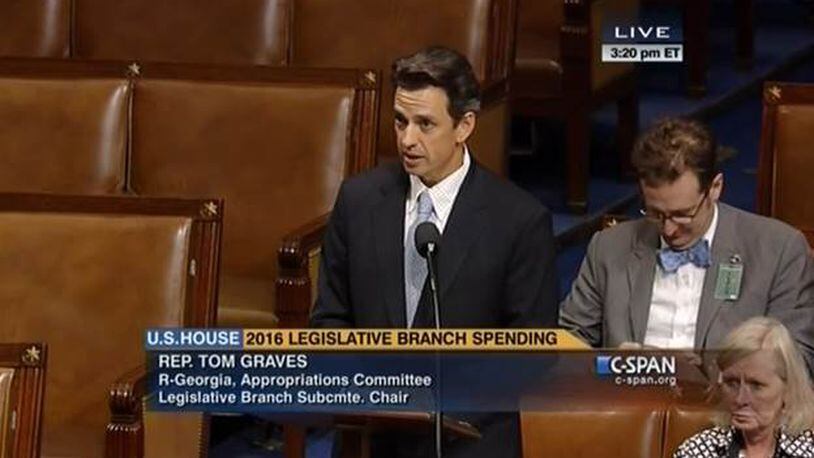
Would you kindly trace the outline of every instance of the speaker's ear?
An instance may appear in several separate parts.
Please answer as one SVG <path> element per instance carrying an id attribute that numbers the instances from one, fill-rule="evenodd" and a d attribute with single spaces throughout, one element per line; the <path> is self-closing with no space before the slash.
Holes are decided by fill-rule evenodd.
<path id="1" fill-rule="evenodd" d="M 462 116 L 455 127 L 456 143 L 461 144 L 465 143 L 474 131 L 476 124 L 476 117 L 475 112 L 469 111 Z"/>

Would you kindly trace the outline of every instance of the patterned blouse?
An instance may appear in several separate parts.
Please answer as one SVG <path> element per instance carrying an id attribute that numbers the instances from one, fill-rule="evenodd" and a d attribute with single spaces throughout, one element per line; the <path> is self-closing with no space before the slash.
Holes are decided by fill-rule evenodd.
<path id="1" fill-rule="evenodd" d="M 701 431 L 683 442 L 674 453 L 673 458 L 737 458 L 741 456 L 742 440 L 734 428 L 714 427 Z M 803 433 L 796 436 L 791 436 L 781 431 L 777 439 L 777 444 L 773 458 L 814 458 L 814 434 L 810 429 Z"/>

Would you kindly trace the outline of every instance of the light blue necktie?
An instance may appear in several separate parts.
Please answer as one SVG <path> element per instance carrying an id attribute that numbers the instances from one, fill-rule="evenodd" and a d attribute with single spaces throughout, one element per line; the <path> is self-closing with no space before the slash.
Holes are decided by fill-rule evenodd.
<path id="1" fill-rule="evenodd" d="M 415 246 L 415 230 L 418 225 L 431 219 L 433 212 L 433 205 L 431 197 L 427 191 L 423 191 L 418 197 L 417 209 L 418 215 L 414 223 L 410 228 L 405 245 L 405 287 L 406 321 L 408 327 L 412 327 L 413 322 L 427 275 L 427 269 L 426 260 L 419 255 Z"/>
<path id="2" fill-rule="evenodd" d="M 702 239 L 689 249 L 681 251 L 675 251 L 668 247 L 659 251 L 658 256 L 659 262 L 661 266 L 666 273 L 674 273 L 683 265 L 691 263 L 701 268 L 708 268 L 711 264 L 709 244 L 706 239 Z"/>

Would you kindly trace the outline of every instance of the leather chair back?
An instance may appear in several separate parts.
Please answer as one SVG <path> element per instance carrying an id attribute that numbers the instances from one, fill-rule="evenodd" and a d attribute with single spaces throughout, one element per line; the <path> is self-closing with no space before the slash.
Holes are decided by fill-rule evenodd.
<path id="1" fill-rule="evenodd" d="M 565 3 L 555 1 L 549 2 L 530 0 L 520 0 L 518 19 L 516 66 L 521 70 L 516 74 L 518 90 L 532 93 L 558 95 L 562 89 L 561 30 L 566 24 Z M 638 13 L 639 0 L 592 0 L 590 4 L 590 22 L 583 25 L 591 35 L 590 83 L 593 91 L 595 91 L 634 70 L 634 65 L 616 63 L 610 64 L 601 62 L 602 25 L 611 19 L 624 23 L 624 19 L 629 19 L 633 24 Z"/>
<path id="2" fill-rule="evenodd" d="M 514 70 L 511 90 L 515 99 L 521 95 L 534 97 L 544 94 L 550 97 L 555 97 L 562 93 L 563 87 L 562 81 L 563 67 L 561 60 L 560 37 L 560 30 L 565 21 L 563 2 L 556 1 L 546 2 L 531 0 L 519 0 L 519 7 L 517 33 L 517 46 L 514 65 Z"/>
<path id="3" fill-rule="evenodd" d="M 523 456 L 528 457 L 559 456 L 579 457 L 630 458 L 636 457 L 649 458 L 659 456 L 662 448 L 661 437 L 665 413 L 660 409 L 654 409 L 652 405 L 628 406 L 612 409 L 607 407 L 582 410 L 578 409 L 555 412 L 524 412 L 522 416 L 523 444 Z"/>
<path id="4" fill-rule="evenodd" d="M 168 62 L 186 62 L 255 65 L 280 65 L 286 63 L 289 0 L 198 1 L 194 0 L 150 1 L 138 0 L 75 0 L 74 57 L 86 59 L 105 59 Z"/>
<path id="5" fill-rule="evenodd" d="M 602 26 L 612 21 L 624 24 L 633 24 L 637 22 L 640 0 L 594 0 L 591 4 L 591 28 L 593 32 L 592 53 L 593 57 L 591 61 L 592 89 L 597 91 L 630 73 L 635 70 L 635 65 L 630 63 L 602 63 L 601 45 L 604 40 Z"/>
<path id="6" fill-rule="evenodd" d="M 331 211 L 342 180 L 347 176 L 370 167 L 373 162 L 377 75 L 373 72 L 276 69 L 255 70 L 251 72 L 214 69 L 210 74 L 196 68 L 194 74 L 172 73 L 148 65 L 143 68 L 141 77 L 136 81 L 130 178 L 131 189 L 139 195 L 180 196 L 219 195 L 227 200 L 219 324 L 241 326 L 273 326 L 275 322 L 259 321 L 262 310 L 272 311 L 274 304 L 274 283 L 277 276 L 277 253 L 284 235 L 304 223 Z"/>
<path id="7" fill-rule="evenodd" d="M 70 53 L 71 0 L 3 0 L 0 5 L 0 57 L 35 57 L 68 58 Z"/>
<path id="8" fill-rule="evenodd" d="M 223 196 L 229 199 L 224 276 L 221 286 L 222 322 L 236 326 L 274 327 L 278 321 L 274 313 L 279 251 L 284 234 L 331 211 L 341 181 L 348 175 L 370 168 L 374 162 L 380 76 L 375 71 L 209 66 L 200 65 L 99 62 L 13 60 L 0 63 L 0 101 L 4 97 L 10 102 L 0 107 L 0 133 L 9 133 L 0 139 L 9 143 L 7 148 L 0 147 L 0 191 L 98 194 L 120 192 L 173 197 Z M 49 140 L 66 137 L 49 149 Z M 18 119 L 30 119 L 23 130 Z M 72 103 L 82 108 L 64 108 Z M 81 144 L 68 147 L 71 140 Z"/>
<path id="9" fill-rule="evenodd" d="M 560 29 L 564 23 L 564 2 L 552 1 L 519 0 L 519 9 L 517 31 L 517 59 L 550 59 L 555 61 L 559 60 Z"/>
<path id="10" fill-rule="evenodd" d="M 482 81 L 487 77 L 487 64 L 486 60 L 488 37 L 485 32 L 488 28 L 491 0 L 450 0 L 443 2 L 428 0 L 399 1 L 395 0 L 306 0 L 295 3 L 292 32 L 292 64 L 300 66 L 362 68 L 372 67 L 389 70 L 392 62 L 395 58 L 409 54 L 425 46 L 443 44 L 459 51 L 469 59 L 478 78 Z M 336 30 L 342 33 L 325 33 L 325 30 Z"/>
<path id="11" fill-rule="evenodd" d="M 666 449 L 671 449 L 705 425 L 716 409 L 710 406 L 707 379 L 694 364 L 685 364 L 681 358 L 677 360 L 676 375 L 679 387 L 617 385 L 611 377 L 597 376 L 595 362 L 598 352 L 572 352 L 550 371 L 548 380 L 541 385 L 538 393 L 531 393 L 521 400 L 521 428 L 524 457 L 551 456 L 588 457 L 637 457 L 648 458 L 661 457 Z"/>
<path id="12" fill-rule="evenodd" d="M 395 157 L 397 153 L 394 136 L 393 88 L 390 81 L 390 69 L 394 60 L 430 45 L 443 45 L 457 50 L 469 59 L 477 76 L 484 88 L 507 79 L 510 68 L 514 39 L 515 0 L 448 0 L 441 2 L 430 0 L 302 0 L 294 4 L 291 44 L 291 64 L 297 66 L 355 68 L 378 68 L 384 73 L 378 142 L 380 157 Z M 501 137 L 496 140 L 487 138 L 478 142 L 484 151 L 473 148 L 475 156 L 485 155 L 487 165 L 501 173 L 505 164 L 505 132 L 509 116 L 504 113 L 500 120 L 478 126 L 477 130 L 496 130 L 498 134 L 493 133 L 485 137 Z M 325 29 L 341 31 L 337 33 L 324 33 Z M 495 99 L 504 99 L 505 91 Z M 496 153 L 487 148 L 499 148 Z"/>
<path id="13" fill-rule="evenodd" d="M 681 443 L 695 434 L 709 427 L 713 426 L 716 414 L 716 410 L 706 405 L 695 405 L 673 404 L 668 409 L 666 418 L 664 438 L 664 448 L 662 456 L 665 458 L 670 458 Z"/>
<path id="14" fill-rule="evenodd" d="M 109 419 L 108 395 L 114 382 L 127 372 L 144 364 L 143 335 L 146 328 L 166 326 L 204 326 L 213 324 L 214 314 L 221 202 L 217 201 L 190 201 L 102 197 L 79 197 L 3 194 L 0 198 L 0 301 L 0 314 L 14 320 L 0 320 L 0 341 L 44 341 L 51 349 L 49 375 L 46 385 L 43 456 L 78 456 L 90 458 L 104 456 L 105 430 Z"/>
<path id="15" fill-rule="evenodd" d="M 758 209 L 760 213 L 783 220 L 802 231 L 808 239 L 810 246 L 814 247 L 814 200 L 810 199 L 811 178 L 814 173 L 814 157 L 811 153 L 811 146 L 814 142 L 814 85 L 768 82 L 764 84 L 763 104 L 764 105 L 758 176 Z"/>
<path id="16" fill-rule="evenodd" d="M 72 194 L 110 194 L 123 192 L 125 184 L 125 163 L 129 108 L 131 96 L 130 85 L 122 70 L 119 76 L 111 76 L 61 72 L 46 65 L 40 66 L 40 74 L 33 67 L 15 66 L 14 61 L 4 61 L 0 66 L 0 192 L 42 192 Z"/>

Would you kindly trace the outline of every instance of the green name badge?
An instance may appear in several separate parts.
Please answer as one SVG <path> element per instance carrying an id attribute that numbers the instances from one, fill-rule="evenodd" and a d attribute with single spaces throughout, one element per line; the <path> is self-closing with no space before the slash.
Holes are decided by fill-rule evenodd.
<path id="1" fill-rule="evenodd" d="M 738 299 L 739 297 L 743 274 L 743 265 L 739 263 L 721 263 L 719 266 L 714 297 L 718 300 L 728 300 L 733 301 Z"/>

